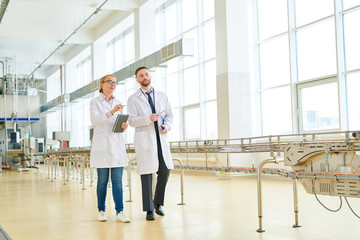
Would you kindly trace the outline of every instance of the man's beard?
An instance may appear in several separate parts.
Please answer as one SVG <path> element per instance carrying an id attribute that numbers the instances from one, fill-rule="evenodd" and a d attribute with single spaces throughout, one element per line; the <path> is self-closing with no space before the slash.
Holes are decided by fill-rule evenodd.
<path id="1" fill-rule="evenodd" d="M 141 82 L 141 86 L 146 87 L 148 87 L 150 85 L 151 81 L 152 80 L 147 80 L 146 84 L 145 81 Z"/>

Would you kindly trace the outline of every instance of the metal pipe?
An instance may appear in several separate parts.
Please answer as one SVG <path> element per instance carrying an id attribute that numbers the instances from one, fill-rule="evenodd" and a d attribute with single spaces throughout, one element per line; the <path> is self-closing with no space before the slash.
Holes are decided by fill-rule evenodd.
<path id="1" fill-rule="evenodd" d="M 177 204 L 180 205 L 185 205 L 184 200 L 183 202 L 184 198 L 184 168 L 182 167 L 183 165 L 182 159 L 181 161 L 179 158 L 174 158 L 173 161 L 178 161 L 181 165 L 181 174 L 180 178 L 181 182 L 181 203 Z"/>
<path id="2" fill-rule="evenodd" d="M 29 93 L 29 89 L 30 85 L 28 82 L 27 87 L 27 91 L 28 89 L 27 94 L 28 110 L 28 119 L 29 133 L 32 133 L 30 119 L 31 119 L 30 110 L 30 104 Z"/>
<path id="3" fill-rule="evenodd" d="M 60 127 L 61 131 L 64 131 L 63 122 L 64 122 L 63 119 L 63 104 L 61 104 L 60 113 Z M 62 84 L 62 65 L 60 65 L 60 95 L 61 97 L 63 93 Z"/>
<path id="4" fill-rule="evenodd" d="M 69 157 L 65 157 L 63 161 L 63 171 L 64 185 L 66 185 L 66 169 L 67 165 L 66 162 L 68 161 Z"/>
<path id="5" fill-rule="evenodd" d="M 302 226 L 298 223 L 298 195 L 297 182 L 297 178 L 295 177 L 293 181 L 293 189 L 294 205 L 295 221 L 295 225 L 294 223 L 293 228 L 297 228 Z"/>
<path id="6" fill-rule="evenodd" d="M 51 172 L 51 177 L 50 175 L 51 182 L 54 182 L 56 171 L 55 173 L 56 169 L 56 165 L 57 157 L 53 157 L 55 158 L 52 158 L 50 163 L 51 165 L 50 164 L 51 168 L 50 166 Z"/>
<path id="7" fill-rule="evenodd" d="M 260 163 L 257 172 L 258 170 L 257 177 L 257 188 L 258 206 L 258 213 L 259 223 L 259 227 L 256 231 L 260 233 L 265 232 L 265 229 L 262 228 L 262 198 L 261 179 L 261 175 L 262 169 L 264 165 L 271 162 L 275 163 L 277 162 L 273 159 L 268 159 L 266 160 L 265 160 Z"/>
<path id="8" fill-rule="evenodd" d="M 3 67 L 2 68 L 2 72 L 4 78 L 5 76 L 5 65 L 3 61 L 0 61 L 0 63 L 1 63 Z"/>
<path id="9" fill-rule="evenodd" d="M 50 164 L 51 162 L 49 157 L 47 157 L 46 160 L 45 160 L 48 166 L 48 179 L 50 179 Z"/>
<path id="10" fill-rule="evenodd" d="M 4 81 L 4 92 L 3 90 L 4 96 L 4 116 L 5 132 L 5 156 L 4 163 L 7 164 L 8 147 L 8 141 L 7 143 L 8 139 L 7 126 L 7 115 L 6 117 L 7 111 L 7 106 L 6 91 L 7 83 L 8 82 Z"/>
<path id="11" fill-rule="evenodd" d="M 2 72 L 3 78 L 1 82 L 0 80 L 0 91 L 3 86 L 4 86 L 3 82 L 5 82 L 5 67 L 4 62 L 0 61 L 0 62 L 2 65 Z M 4 93 L 5 95 L 5 89 L 3 89 Z"/>
<path id="12" fill-rule="evenodd" d="M 128 202 L 133 202 L 132 199 L 132 193 L 131 188 L 132 190 L 131 175 L 131 163 L 135 161 L 136 159 L 137 158 L 132 158 L 128 163 L 128 178 L 129 194 L 129 200 L 125 201 Z"/>
<path id="13" fill-rule="evenodd" d="M 82 163 L 81 168 L 82 180 L 83 186 L 82 190 L 86 190 L 85 185 L 85 157 L 82 157 Z"/>

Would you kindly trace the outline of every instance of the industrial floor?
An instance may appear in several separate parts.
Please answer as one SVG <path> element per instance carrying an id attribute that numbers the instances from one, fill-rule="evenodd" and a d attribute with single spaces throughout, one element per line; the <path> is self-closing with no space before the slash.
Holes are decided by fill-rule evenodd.
<path id="1" fill-rule="evenodd" d="M 140 240 L 144 239 L 171 240 L 183 239 L 188 240 L 230 239 L 253 240 L 287 240 L 298 239 L 309 240 L 314 239 L 319 240 L 340 239 L 347 240 L 360 238 L 360 219 L 353 215 L 344 201 L 342 209 L 335 213 L 329 212 L 318 203 L 313 195 L 308 195 L 299 183 L 299 223 L 303 226 L 299 228 L 293 228 L 294 220 L 292 182 L 287 180 L 265 179 L 263 183 L 263 226 L 266 231 L 262 233 L 255 232 L 258 227 L 258 217 L 256 179 L 241 179 L 235 178 L 224 180 L 215 175 L 193 174 L 185 174 L 184 183 L 185 188 L 184 201 L 185 205 L 177 205 L 181 202 L 180 185 L 180 173 L 172 172 L 167 189 L 164 209 L 166 215 L 163 217 L 157 216 L 155 221 L 145 221 L 145 215 L 142 211 L 140 185 L 139 177 L 135 171 L 132 172 L 132 196 L 133 202 L 126 202 L 129 198 L 126 170 L 123 178 L 125 214 L 131 218 L 131 223 L 115 222 L 115 211 L 110 187 L 107 198 L 107 222 L 97 222 L 96 191 L 96 186 L 89 186 L 89 179 L 85 180 L 87 190 L 83 190 L 79 180 L 72 179 L 64 185 L 60 175 L 54 182 L 50 182 L 46 171 L 3 171 L 0 175 L 0 225 L 13 240 L 52 240 L 63 239 L 90 240 L 123 239 Z M 329 207 L 335 209 L 339 206 L 339 197 L 318 196 Z M 348 198 L 350 203 L 360 216 L 360 199 Z"/>

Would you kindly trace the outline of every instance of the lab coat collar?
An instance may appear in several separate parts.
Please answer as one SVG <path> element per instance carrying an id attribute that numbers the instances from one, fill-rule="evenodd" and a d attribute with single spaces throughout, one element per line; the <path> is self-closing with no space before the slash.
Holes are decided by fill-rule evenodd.
<path id="1" fill-rule="evenodd" d="M 106 97 L 102 92 L 100 95 L 101 96 L 100 98 L 103 105 L 107 110 L 112 110 L 113 106 L 115 101 L 114 102 L 115 96 L 114 98 L 113 94 L 109 102 Z"/>
<path id="2" fill-rule="evenodd" d="M 108 101 L 106 96 L 102 93 L 100 95 L 102 96 L 105 101 L 109 102 L 115 98 L 114 95 L 112 95 L 109 101 Z"/>
<path id="3" fill-rule="evenodd" d="M 138 97 L 148 104 L 150 108 L 150 105 L 146 96 L 145 97 L 145 93 L 146 91 L 140 88 L 139 88 L 136 93 L 137 98 Z M 155 89 L 152 87 L 151 91 L 152 91 Z"/>

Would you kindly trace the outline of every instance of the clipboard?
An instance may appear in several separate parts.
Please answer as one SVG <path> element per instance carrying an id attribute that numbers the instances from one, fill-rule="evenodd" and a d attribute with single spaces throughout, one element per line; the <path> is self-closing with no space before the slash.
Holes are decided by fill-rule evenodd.
<path id="1" fill-rule="evenodd" d="M 124 130 L 121 126 L 122 123 L 127 121 L 129 115 L 125 114 L 119 114 L 117 117 L 114 125 L 112 131 L 116 133 L 119 132 L 123 132 Z"/>

